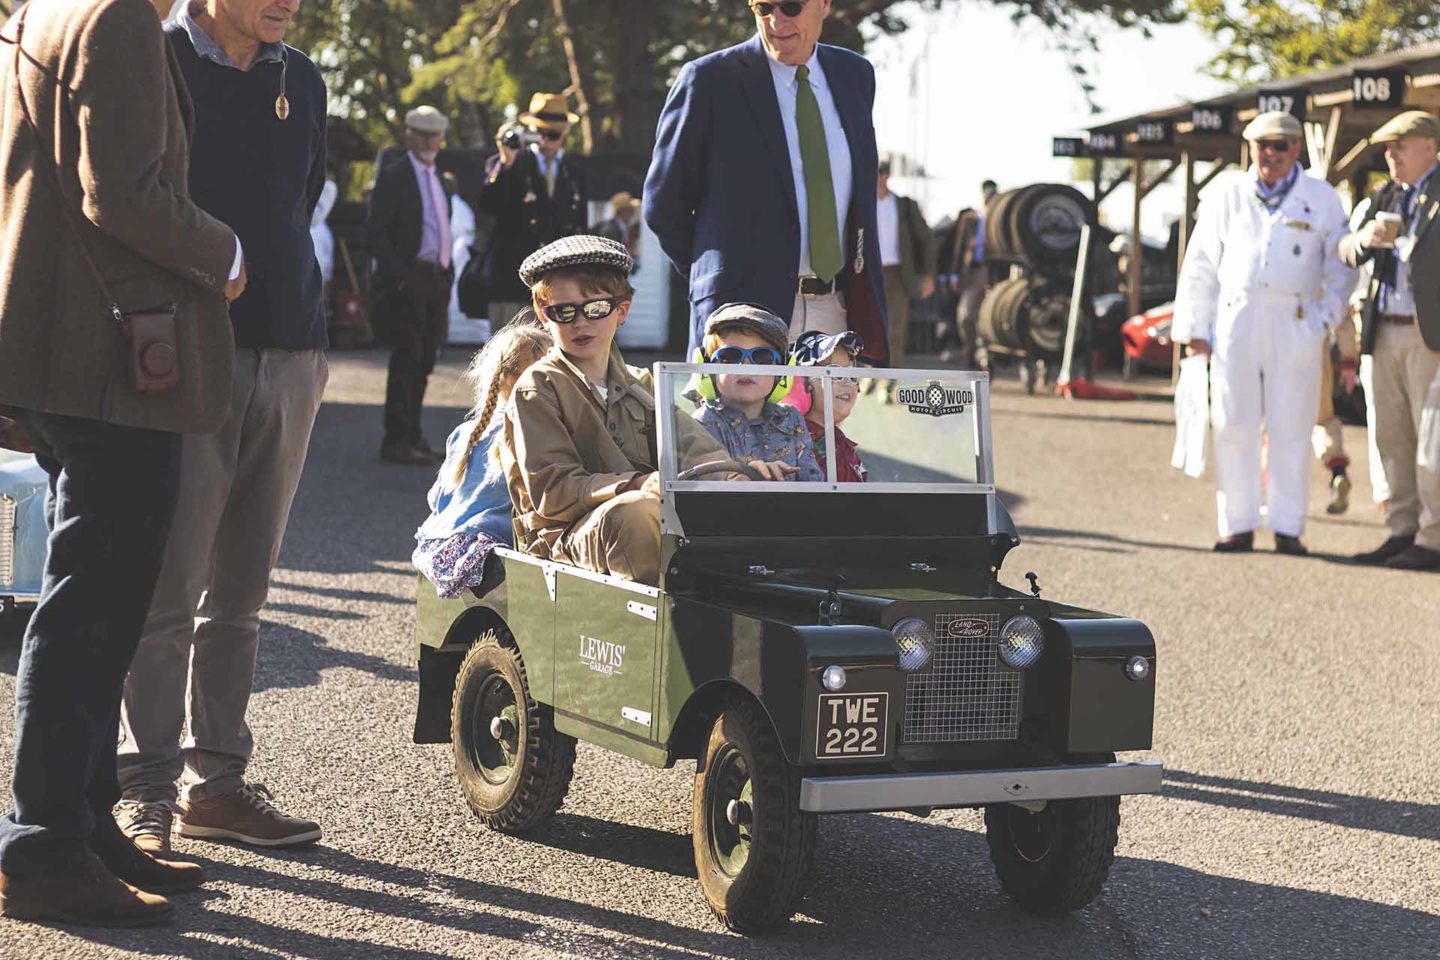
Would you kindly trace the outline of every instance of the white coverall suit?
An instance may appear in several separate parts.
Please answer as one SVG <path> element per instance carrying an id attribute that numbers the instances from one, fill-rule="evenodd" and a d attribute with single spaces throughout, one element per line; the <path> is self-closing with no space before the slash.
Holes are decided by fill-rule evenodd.
<path id="1" fill-rule="evenodd" d="M 1337 193 L 1326 183 L 1301 171 L 1289 192 L 1273 211 L 1257 196 L 1254 170 L 1218 181 L 1202 203 L 1179 277 L 1173 329 L 1176 342 L 1211 341 L 1211 415 L 1214 437 L 1219 532 L 1222 538 L 1260 528 L 1262 504 L 1266 505 L 1269 526 L 1275 533 L 1298 537 L 1303 531 L 1308 499 L 1310 439 L 1319 400 L 1322 340 L 1342 317 L 1356 274 L 1338 258 L 1338 242 L 1349 226 Z M 1262 490 L 1261 427 L 1268 438 L 1268 491 Z"/>

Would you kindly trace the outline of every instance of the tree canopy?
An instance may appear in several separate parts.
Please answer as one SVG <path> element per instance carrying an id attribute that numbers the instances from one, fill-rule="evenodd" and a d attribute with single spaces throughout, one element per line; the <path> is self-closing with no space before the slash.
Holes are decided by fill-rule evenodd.
<path id="1" fill-rule="evenodd" d="M 331 84 L 332 111 L 347 119 L 361 142 L 372 148 L 395 138 L 406 108 L 421 103 L 435 104 L 453 119 L 452 143 L 489 143 L 508 103 L 524 108 L 532 91 L 567 91 L 583 120 L 576 145 L 639 158 L 648 154 L 667 85 L 682 62 L 752 36 L 755 22 L 742 0 L 334 0 L 303 4 L 287 41 L 314 56 Z M 1092 24 L 1104 20 L 1127 26 L 1179 21 L 1186 12 L 1185 0 L 990 0 L 1012 8 L 1016 19 L 1031 18 L 1055 30 L 1060 49 L 1073 52 L 1085 48 Z M 867 35 L 901 33 L 908 25 L 896 9 L 902 0 L 836 0 L 823 39 L 860 50 Z M 924 9 L 934 9 L 957 0 L 914 0 Z"/>
<path id="2" fill-rule="evenodd" d="M 1246 0 L 1242 5 L 1230 0 L 1190 0 L 1201 24 L 1225 46 L 1211 63 L 1212 73 L 1239 83 L 1277 78 L 1344 63 L 1363 57 L 1396 50 L 1427 41 L 1440 40 L 1440 8 L 1431 0 Z"/>

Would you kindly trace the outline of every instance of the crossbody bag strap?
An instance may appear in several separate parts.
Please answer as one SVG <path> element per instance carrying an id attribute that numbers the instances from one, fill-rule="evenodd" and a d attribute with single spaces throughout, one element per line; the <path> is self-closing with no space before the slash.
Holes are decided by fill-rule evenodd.
<path id="1" fill-rule="evenodd" d="M 52 156 L 31 113 L 20 75 L 22 60 L 30 63 L 44 75 L 55 83 L 64 109 L 76 116 L 69 99 L 69 89 L 62 79 L 54 74 L 23 50 L 22 42 L 25 16 L 28 12 L 28 7 L 20 13 L 16 23 L 16 35 L 13 41 L 0 35 L 0 41 L 14 44 L 16 90 L 23 119 L 35 138 L 38 155 L 44 158 L 65 222 L 78 241 L 85 262 L 102 294 L 109 303 L 110 314 L 124 328 L 125 320 L 117 300 L 111 292 L 91 254 L 88 245 L 77 221 L 77 214 L 71 208 L 60 177 L 58 165 Z"/>

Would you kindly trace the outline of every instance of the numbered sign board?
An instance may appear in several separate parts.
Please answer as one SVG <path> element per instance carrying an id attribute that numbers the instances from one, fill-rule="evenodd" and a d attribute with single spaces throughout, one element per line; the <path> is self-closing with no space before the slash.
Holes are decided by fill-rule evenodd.
<path id="1" fill-rule="evenodd" d="M 1166 144 L 1171 142 L 1173 134 L 1173 123 L 1168 119 L 1141 120 L 1135 124 L 1133 129 L 1136 137 L 1136 142 L 1143 145 Z"/>
<path id="2" fill-rule="evenodd" d="M 1290 88 L 1281 90 L 1271 90 L 1261 91 L 1256 99 L 1259 112 L 1281 112 L 1288 113 L 1303 121 L 1307 115 L 1309 92 L 1308 88 Z"/>
<path id="3" fill-rule="evenodd" d="M 1192 125 L 1194 134 L 1228 134 L 1231 130 L 1233 123 L 1233 108 L 1226 106 L 1195 106 L 1192 111 Z"/>
<path id="4" fill-rule="evenodd" d="M 1075 137 L 1053 137 L 1052 142 L 1052 157 L 1084 157 L 1087 153 L 1086 142 L 1083 138 Z"/>
<path id="5" fill-rule="evenodd" d="M 1403 70 L 1367 70 L 1355 69 L 1352 78 L 1352 96 L 1355 106 L 1390 107 L 1398 107 L 1403 104 L 1407 83 L 1407 73 Z"/>
<path id="6" fill-rule="evenodd" d="M 1093 156 L 1118 156 L 1123 154 L 1124 143 L 1122 135 L 1119 131 L 1097 131 L 1090 134 L 1088 142 L 1088 153 Z"/>

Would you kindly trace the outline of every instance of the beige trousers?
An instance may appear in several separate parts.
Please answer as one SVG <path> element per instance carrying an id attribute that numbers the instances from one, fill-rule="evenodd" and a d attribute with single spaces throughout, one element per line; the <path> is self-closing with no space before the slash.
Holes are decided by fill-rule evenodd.
<path id="1" fill-rule="evenodd" d="M 883 269 L 887 307 L 889 366 L 893 368 L 904 368 L 912 303 L 910 289 L 902 282 L 902 272 L 900 266 L 887 266 Z"/>
<path id="2" fill-rule="evenodd" d="M 556 559 L 602 573 L 609 574 L 654 586 L 658 585 L 660 557 L 659 500 L 646 492 L 630 491 L 609 500 L 575 522 L 561 537 L 557 544 Z"/>
<path id="3" fill-rule="evenodd" d="M 1320 405 L 1316 424 L 1312 431 L 1312 445 L 1317 458 L 1326 468 L 1345 467 L 1349 465 L 1350 459 L 1344 449 L 1342 423 L 1334 408 L 1334 372 L 1328 339 L 1322 348 L 1322 369 Z"/>
<path id="4" fill-rule="evenodd" d="M 1416 545 L 1432 550 L 1440 550 L 1440 473 L 1417 462 L 1420 448 L 1440 442 L 1440 438 L 1430 435 L 1440 430 L 1440 352 L 1427 349 L 1417 326 L 1386 323 L 1379 328 L 1374 349 L 1372 375 L 1375 404 L 1375 438 L 1391 493 L 1386 517 L 1392 536 L 1415 536 Z"/>
<path id="5" fill-rule="evenodd" d="M 808 330 L 819 330 L 827 334 L 841 333 L 848 329 L 847 313 L 842 295 L 837 291 L 821 296 L 808 296 L 797 293 L 791 319 L 789 334 L 792 343 L 802 333 Z"/>

